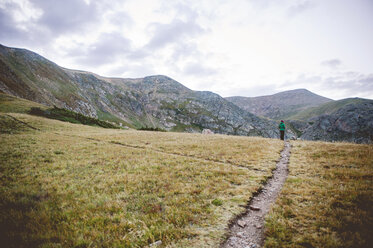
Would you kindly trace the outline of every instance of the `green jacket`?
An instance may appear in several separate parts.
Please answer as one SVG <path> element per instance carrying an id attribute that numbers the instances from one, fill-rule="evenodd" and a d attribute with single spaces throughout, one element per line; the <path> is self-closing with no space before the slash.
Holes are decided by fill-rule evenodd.
<path id="1" fill-rule="evenodd" d="M 282 121 L 279 125 L 279 129 L 282 131 L 286 130 L 285 129 L 285 125 Z"/>

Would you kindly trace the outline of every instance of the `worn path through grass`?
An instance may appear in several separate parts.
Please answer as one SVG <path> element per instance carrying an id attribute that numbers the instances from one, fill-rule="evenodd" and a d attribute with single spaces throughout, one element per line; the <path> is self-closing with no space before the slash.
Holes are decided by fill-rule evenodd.
<path id="1" fill-rule="evenodd" d="M 288 171 L 287 167 L 290 156 L 290 142 L 285 142 L 284 148 L 281 154 L 281 158 L 277 164 L 276 168 L 273 172 L 273 175 L 249 202 L 246 213 L 243 214 L 237 217 L 230 227 L 230 236 L 221 247 L 224 248 L 258 248 L 263 245 L 264 237 L 264 227 L 265 217 L 269 211 L 272 205 L 276 200 L 287 177 Z"/>

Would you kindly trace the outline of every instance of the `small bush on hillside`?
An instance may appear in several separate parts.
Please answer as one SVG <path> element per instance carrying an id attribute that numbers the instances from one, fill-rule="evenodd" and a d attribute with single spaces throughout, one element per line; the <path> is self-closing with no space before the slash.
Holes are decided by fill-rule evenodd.
<path id="1" fill-rule="evenodd" d="M 94 118 L 90 117 L 65 109 L 54 106 L 55 107 L 45 110 L 43 110 L 37 107 L 32 107 L 29 112 L 29 114 L 46 117 L 46 118 L 55 119 L 62 121 L 73 123 L 88 125 L 95 126 L 99 126 L 105 128 L 118 128 L 118 127 L 110 123 Z"/>
<path id="2" fill-rule="evenodd" d="M 155 131 L 162 132 L 166 132 L 166 130 L 156 127 L 142 127 L 137 130 L 148 131 Z"/>

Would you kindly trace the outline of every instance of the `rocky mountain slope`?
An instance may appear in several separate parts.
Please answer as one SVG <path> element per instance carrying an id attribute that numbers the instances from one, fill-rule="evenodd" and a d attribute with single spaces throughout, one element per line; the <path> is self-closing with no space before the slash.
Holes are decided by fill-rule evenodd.
<path id="1" fill-rule="evenodd" d="M 295 115 L 289 122 L 302 139 L 311 140 L 336 141 L 346 141 L 360 143 L 373 143 L 373 100 L 357 98 L 350 98 L 324 104 L 318 107 L 308 109 Z"/>
<path id="2" fill-rule="evenodd" d="M 257 117 L 214 93 L 194 91 L 166 76 L 153 76 L 136 79 L 104 78 L 91 73 L 63 68 L 35 53 L 24 49 L 10 48 L 0 45 L 0 91 L 46 105 L 65 108 L 85 115 L 134 127 L 155 127 L 169 130 L 195 132 L 207 128 L 219 133 L 241 135 L 257 135 L 267 137 L 278 137 L 277 123 Z"/>
<path id="3" fill-rule="evenodd" d="M 262 96 L 256 97 L 240 97 L 242 96 L 227 97 L 226 99 L 230 101 L 243 109 L 252 113 L 256 115 L 278 120 L 283 119 L 287 119 L 291 116 L 308 108 L 317 106 L 333 100 L 318 95 L 311 92 L 305 89 L 295 89 L 297 90 L 292 90 L 278 93 L 273 95 Z"/>
<path id="4" fill-rule="evenodd" d="M 298 138 L 309 140 L 338 141 L 344 141 L 360 143 L 373 143 L 373 100 L 357 98 L 352 98 L 335 101 L 318 95 L 304 89 L 287 91 L 268 96 L 252 97 L 228 97 L 226 99 L 246 110 L 258 115 L 277 120 L 282 119 L 286 120 L 287 130 L 295 133 Z"/>

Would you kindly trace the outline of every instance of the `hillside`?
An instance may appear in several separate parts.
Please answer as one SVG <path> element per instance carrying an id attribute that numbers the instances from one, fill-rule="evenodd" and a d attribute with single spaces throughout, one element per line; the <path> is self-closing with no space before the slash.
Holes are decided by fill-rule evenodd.
<path id="1" fill-rule="evenodd" d="M 367 99 L 357 98 L 349 98 L 345 99 L 329 102 L 316 107 L 309 108 L 294 115 L 288 117 L 289 120 L 301 120 L 305 121 L 312 118 L 323 115 L 329 115 L 335 113 L 340 109 L 346 106 L 351 104 L 356 106 L 359 104 L 370 103 L 368 102 L 372 100 Z"/>
<path id="2" fill-rule="evenodd" d="M 287 119 L 291 116 L 308 108 L 320 105 L 324 103 L 332 101 L 332 100 L 318 95 L 311 92 L 305 89 L 297 89 L 295 90 L 285 91 L 272 95 L 253 97 L 245 97 L 239 96 L 227 97 L 226 99 L 230 101 L 243 109 L 256 115 L 278 120 L 283 119 Z"/>
<path id="3" fill-rule="evenodd" d="M 164 76 L 153 76 L 135 79 L 105 78 L 92 73 L 73 70 L 63 68 L 33 52 L 26 50 L 0 46 L 0 91 L 49 106 L 55 106 L 77 112 L 84 115 L 114 122 L 127 126 L 139 128 L 144 127 L 155 127 L 175 131 L 199 132 L 206 127 L 217 133 L 241 135 L 251 135 L 267 137 L 279 137 L 276 123 L 258 117 L 240 108 L 216 94 L 209 92 L 200 92 L 191 90 L 171 78 Z"/>
<path id="4" fill-rule="evenodd" d="M 298 118 L 302 120 L 295 120 L 289 121 L 292 125 L 302 133 L 300 137 L 307 140 L 341 141 L 361 143 L 373 143 L 373 100 L 355 98 L 353 99 L 346 99 L 324 104 L 320 106 L 298 114 L 293 118 Z"/>
<path id="5" fill-rule="evenodd" d="M 343 141 L 359 143 L 373 143 L 373 100 L 357 98 L 349 98 L 336 101 L 325 98 L 303 89 L 278 93 L 274 95 L 250 98 L 246 97 L 228 97 L 226 99 L 252 113 L 270 118 L 286 120 L 288 132 L 294 132 L 298 138 L 309 140 L 338 141 Z"/>
<path id="6" fill-rule="evenodd" d="M 20 98 L 9 95 L 8 94 L 0 93 L 0 112 L 7 113 L 7 112 L 16 113 L 30 113 L 28 112 L 33 108 L 39 108 L 42 110 L 46 110 L 47 106 L 35 102 Z"/>

